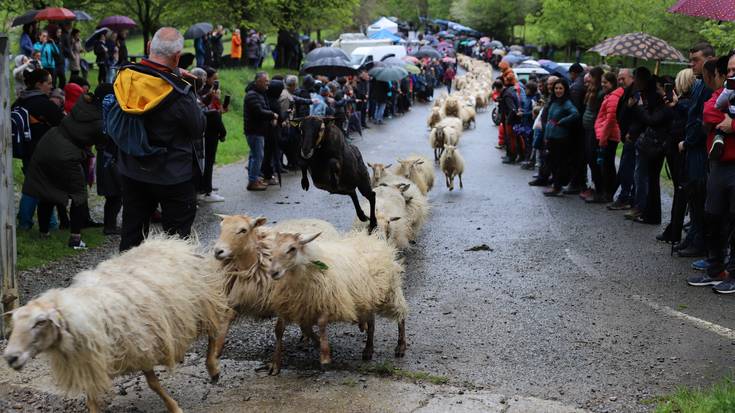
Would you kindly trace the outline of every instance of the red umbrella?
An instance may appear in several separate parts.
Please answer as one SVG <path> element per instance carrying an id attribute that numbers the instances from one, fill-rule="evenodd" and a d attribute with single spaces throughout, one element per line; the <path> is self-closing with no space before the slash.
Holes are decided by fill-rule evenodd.
<path id="1" fill-rule="evenodd" d="M 719 21 L 735 21 L 735 7 L 732 0 L 680 0 L 668 10 L 669 12 L 698 17 L 702 17 Z"/>
<path id="2" fill-rule="evenodd" d="M 41 20 L 56 21 L 71 20 L 75 20 L 76 16 L 73 11 L 65 8 L 54 7 L 52 8 L 46 8 L 42 10 L 35 16 L 35 20 L 39 21 Z"/>
<path id="3" fill-rule="evenodd" d="M 416 64 L 420 62 L 417 58 L 413 56 L 407 55 L 408 56 L 404 56 L 403 59 L 404 60 L 413 64 Z"/>
<path id="4" fill-rule="evenodd" d="M 110 16 L 105 18 L 99 23 L 98 28 L 107 27 L 114 31 L 120 31 L 132 28 L 136 26 L 135 21 L 126 16 L 116 15 L 114 16 Z"/>

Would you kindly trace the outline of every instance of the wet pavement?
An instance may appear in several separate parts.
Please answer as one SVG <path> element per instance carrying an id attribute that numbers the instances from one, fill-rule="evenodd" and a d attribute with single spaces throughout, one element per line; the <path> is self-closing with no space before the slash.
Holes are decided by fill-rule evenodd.
<path id="1" fill-rule="evenodd" d="M 326 372 L 320 372 L 317 352 L 298 343 L 298 328 L 288 327 L 285 338 L 284 374 L 278 379 L 254 373 L 252 368 L 269 359 L 274 347 L 273 322 L 239 321 L 232 329 L 225 348 L 223 373 L 219 385 L 206 384 L 200 342 L 183 367 L 163 384 L 172 389 L 186 411 L 394 411 L 560 411 L 580 408 L 598 412 L 611 411 L 631 412 L 652 410 L 651 400 L 680 386 L 708 385 L 731 371 L 735 354 L 735 322 L 732 298 L 685 285 L 691 260 L 669 257 L 669 246 L 653 239 L 661 228 L 633 223 L 599 205 L 587 205 L 575 196 L 544 198 L 540 189 L 527 186 L 531 173 L 500 163 L 501 153 L 495 149 L 497 131 L 488 112 L 479 113 L 476 128 L 464 132 L 459 147 L 465 159 L 464 189 L 449 192 L 437 167 L 436 185 L 429 196 L 433 211 L 416 244 L 406 254 L 405 294 L 411 308 L 407 324 L 408 348 L 405 359 L 394 359 L 395 325 L 381 319 L 377 324 L 374 362 L 361 362 L 363 336 L 350 325 L 329 326 L 334 365 Z M 195 227 L 202 243 L 211 243 L 217 235 L 218 220 L 213 213 L 263 215 L 272 222 L 305 217 L 329 220 L 340 230 L 349 230 L 355 217 L 350 198 L 313 189 L 302 191 L 297 172 L 284 175 L 283 188 L 271 187 L 264 193 L 248 193 L 244 163 L 218 168 L 214 180 L 226 202 L 202 206 Z M 366 162 L 393 162 L 399 157 L 415 153 L 431 157 L 425 120 L 430 106 L 418 105 L 408 114 L 371 128 L 355 140 Z M 114 397 L 110 411 L 161 411 L 162 405 L 140 377 L 116 382 L 137 383 L 137 391 Z M 15 400 L 30 385 L 32 395 L 43 398 L 50 387 L 11 373 L 0 381 L 0 394 Z M 69 268 L 58 265 L 28 274 L 27 281 L 47 277 L 46 284 L 68 284 Z M 374 372 L 387 361 L 404 373 L 385 378 Z M 51 406 L 82 405 L 60 399 L 46 402 Z M 35 287 L 23 284 L 26 296 L 36 294 Z M 490 250 L 466 251 L 484 243 Z M 89 266 L 105 251 L 91 254 Z M 42 369 L 44 361 L 36 361 L 33 368 Z"/>

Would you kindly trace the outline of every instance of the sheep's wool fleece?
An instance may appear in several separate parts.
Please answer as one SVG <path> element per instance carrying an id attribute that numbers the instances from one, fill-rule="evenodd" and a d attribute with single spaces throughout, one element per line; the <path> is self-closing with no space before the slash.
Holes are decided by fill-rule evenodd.
<path id="1" fill-rule="evenodd" d="M 227 309 L 222 288 L 222 278 L 213 262 L 198 255 L 193 242 L 157 235 L 149 238 L 141 245 L 101 263 L 94 269 L 79 273 L 69 288 L 50 290 L 35 299 L 53 303 L 63 318 L 60 343 L 49 351 L 53 374 L 60 388 L 68 393 L 86 393 L 92 396 L 103 393 L 110 388 L 112 376 L 151 369 L 159 364 L 171 368 L 184 358 L 185 353 L 195 339 L 202 333 L 215 334 L 220 322 L 220 316 Z"/>
<path id="2" fill-rule="evenodd" d="M 402 290 L 403 265 L 398 261 L 396 249 L 375 235 L 368 235 L 364 232 L 352 231 L 339 241 L 316 240 L 304 246 L 304 251 L 309 261 L 320 261 L 329 267 L 325 270 L 310 264 L 296 266 L 289 270 L 283 279 L 276 281 L 274 291 L 274 305 L 279 315 L 290 322 L 312 325 L 316 323 L 320 315 L 327 314 L 329 322 L 340 321 L 354 322 L 367 320 L 370 315 L 376 313 L 395 320 L 404 320 L 408 310 Z"/>

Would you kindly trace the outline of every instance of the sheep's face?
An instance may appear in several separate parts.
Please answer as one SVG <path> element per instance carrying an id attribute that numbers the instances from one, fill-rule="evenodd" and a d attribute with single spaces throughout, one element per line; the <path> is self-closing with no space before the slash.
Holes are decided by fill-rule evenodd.
<path id="1" fill-rule="evenodd" d="M 252 218 L 246 215 L 234 215 L 230 216 L 222 215 L 218 215 L 222 220 L 220 223 L 220 234 L 213 251 L 215 258 L 222 261 L 231 259 L 244 249 L 248 248 L 251 244 L 250 241 L 254 239 L 255 229 L 259 226 L 264 225 L 268 220 L 264 217 Z"/>
<path id="2" fill-rule="evenodd" d="M 419 158 L 414 160 L 405 160 L 399 161 L 401 164 L 401 171 L 402 171 L 401 175 L 406 178 L 410 180 L 412 176 L 418 176 L 420 166 L 425 162 Z"/>
<path id="3" fill-rule="evenodd" d="M 453 158 L 456 151 L 456 147 L 452 145 L 444 145 L 444 151 L 443 155 L 445 155 L 447 159 L 449 159 Z"/>
<path id="4" fill-rule="evenodd" d="M 401 219 L 401 217 L 394 217 L 386 216 L 381 213 L 377 213 L 376 216 L 378 233 L 386 240 L 390 239 L 393 233 L 393 229 L 392 227 L 393 223 Z"/>
<path id="5" fill-rule="evenodd" d="M 274 280 L 282 278 L 290 269 L 300 265 L 304 265 L 309 264 L 309 260 L 306 255 L 304 250 L 306 245 L 316 239 L 321 233 L 309 235 L 303 235 L 296 233 L 277 233 L 275 239 L 275 246 L 272 251 L 269 273 Z"/>
<path id="6" fill-rule="evenodd" d="M 391 164 L 385 165 L 381 163 L 368 163 L 367 165 L 372 169 L 373 173 L 373 182 L 376 182 L 380 180 L 385 177 L 387 173 L 387 169 L 393 165 Z"/>
<path id="7" fill-rule="evenodd" d="M 6 349 L 3 356 L 10 367 L 19 371 L 27 362 L 38 354 L 48 349 L 57 343 L 61 334 L 62 317 L 56 309 L 37 301 L 33 301 L 13 312 L 12 319 L 13 329 Z"/>

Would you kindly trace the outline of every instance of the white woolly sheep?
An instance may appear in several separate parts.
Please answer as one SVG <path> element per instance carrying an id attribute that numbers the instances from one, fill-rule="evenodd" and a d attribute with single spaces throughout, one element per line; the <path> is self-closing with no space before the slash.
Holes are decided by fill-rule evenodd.
<path id="1" fill-rule="evenodd" d="M 413 241 L 417 237 L 427 219 L 430 211 L 430 207 L 427 198 L 420 192 L 416 186 L 409 182 L 400 182 L 399 180 L 405 178 L 395 176 L 396 179 L 386 179 L 379 185 L 384 186 L 392 186 L 400 191 L 405 201 L 406 209 L 406 214 L 405 218 L 407 223 L 411 226 L 411 232 Z"/>
<path id="2" fill-rule="evenodd" d="M 376 215 L 378 222 L 378 232 L 387 240 L 400 249 L 407 249 L 410 244 L 410 240 L 414 239 L 411 223 L 407 218 L 407 212 L 406 201 L 402 194 L 402 190 L 407 190 L 408 187 L 397 188 L 396 186 L 379 186 L 373 189 L 376 195 Z M 357 230 L 367 229 L 367 224 L 358 219 L 354 219 L 353 228 Z"/>
<path id="3" fill-rule="evenodd" d="M 476 125 L 476 112 L 474 108 L 466 106 L 460 107 L 460 116 L 462 123 L 463 129 L 469 129 L 471 125 Z"/>
<path id="4" fill-rule="evenodd" d="M 440 122 L 442 118 L 440 108 L 438 107 L 434 107 L 433 106 L 432 111 L 427 120 L 427 124 L 429 128 L 433 128 L 436 124 Z"/>
<path id="5" fill-rule="evenodd" d="M 435 177 L 433 164 L 429 160 L 419 155 L 411 155 L 403 159 L 399 159 L 396 171 L 395 173 L 412 181 L 424 195 L 432 189 Z"/>
<path id="6" fill-rule="evenodd" d="M 402 289 L 403 264 L 397 259 L 396 249 L 374 235 L 369 235 L 365 232 L 352 232 L 337 241 L 316 240 L 320 233 L 305 235 L 286 233 L 277 234 L 269 272 L 276 281 L 274 289 L 274 305 L 279 317 L 276 327 L 276 345 L 269 374 L 275 375 L 280 372 L 283 348 L 283 334 L 286 324 L 311 325 L 316 323 L 319 327 L 320 345 L 320 364 L 325 365 L 331 363 L 331 358 L 326 325 L 335 322 L 354 322 L 367 325 L 367 339 L 362 358 L 369 361 L 372 357 L 376 314 L 397 321 L 399 333 L 394 356 L 401 357 L 406 353 L 405 320 L 408 310 Z"/>
<path id="7" fill-rule="evenodd" d="M 445 145 L 445 149 L 440 160 L 440 167 L 445 176 L 446 184 L 450 191 L 452 191 L 454 187 L 454 177 L 458 175 L 460 188 L 463 188 L 462 175 L 464 171 L 464 162 L 463 158 L 457 149 L 451 145 Z"/>
<path id="8" fill-rule="evenodd" d="M 444 103 L 443 110 L 443 117 L 455 117 L 460 118 L 460 104 L 458 99 L 453 96 L 449 96 Z"/>
<path id="9" fill-rule="evenodd" d="M 95 269 L 84 271 L 76 275 L 70 288 L 50 290 L 13 312 L 13 331 L 3 356 L 11 367 L 18 370 L 38 354 L 45 353 L 49 356 L 52 374 L 60 388 L 68 394 L 86 393 L 89 412 L 97 412 L 99 399 L 111 386 L 113 377 L 139 371 L 143 372 L 150 388 L 162 398 L 169 412 L 182 412 L 175 400 L 163 390 L 154 372 L 154 366 L 163 365 L 170 369 L 182 361 L 191 344 L 202 334 L 210 335 L 210 346 L 207 357 L 207 370 L 215 381 L 220 369 L 212 347 L 222 315 L 227 309 L 221 286 L 221 277 L 212 261 L 198 255 L 193 242 L 153 235 L 139 246 L 99 264 Z"/>
<path id="10" fill-rule="evenodd" d="M 220 261 L 225 273 L 225 292 L 229 306 L 232 310 L 228 314 L 216 342 L 216 356 L 220 358 L 230 325 L 239 315 L 256 319 L 266 319 L 275 316 L 275 311 L 271 305 L 273 281 L 267 273 L 275 235 L 277 231 L 290 232 L 321 232 L 324 239 L 337 239 L 340 235 L 331 224 L 325 221 L 313 219 L 303 219 L 282 221 L 271 228 L 265 226 L 268 220 L 264 217 L 252 218 L 246 215 L 218 215 L 222 220 L 220 224 L 220 235 L 213 249 L 214 257 Z M 304 338 L 312 339 L 314 343 L 318 342 L 310 326 L 300 326 Z"/>
<path id="11" fill-rule="evenodd" d="M 371 185 L 373 188 L 379 185 L 384 178 L 389 175 L 394 175 L 396 168 L 392 168 L 392 164 L 372 163 L 367 163 L 368 167 L 372 169 L 371 181 Z"/>

